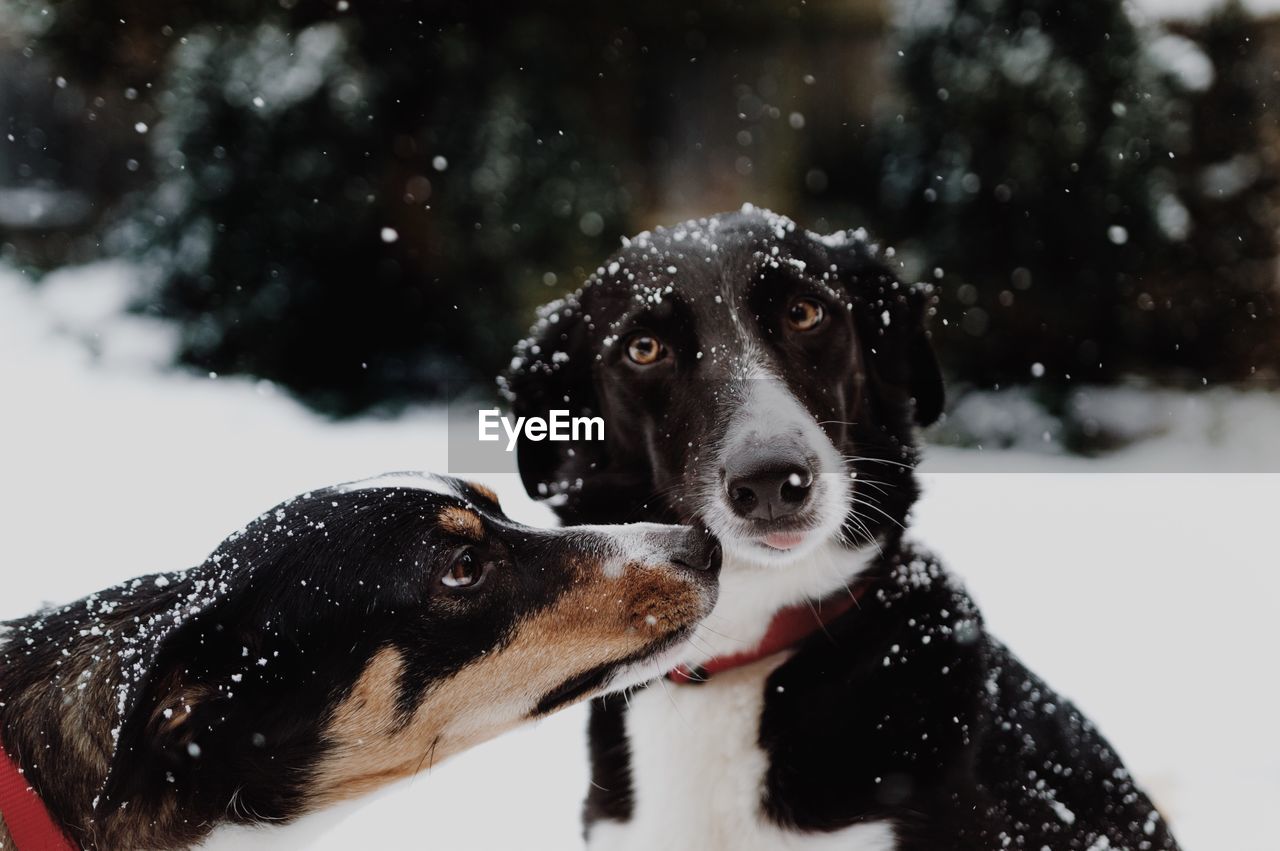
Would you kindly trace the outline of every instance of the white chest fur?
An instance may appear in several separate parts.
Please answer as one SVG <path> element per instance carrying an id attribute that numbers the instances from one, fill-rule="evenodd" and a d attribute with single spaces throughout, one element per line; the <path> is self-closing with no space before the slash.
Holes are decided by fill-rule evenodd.
<path id="1" fill-rule="evenodd" d="M 825 545 L 789 564 L 769 564 L 756 562 L 727 550 L 720 576 L 719 598 L 712 613 L 696 631 L 687 663 L 698 664 L 714 656 L 734 655 L 753 649 L 764 635 L 773 616 L 780 609 L 840 592 L 873 561 L 879 549 L 875 546 L 849 550 L 833 542 Z"/>
<path id="2" fill-rule="evenodd" d="M 769 758 L 757 744 L 766 678 L 787 656 L 778 654 L 750 665 L 721 672 L 704 685 L 677 685 L 662 680 L 631 696 L 626 718 L 634 804 L 633 817 L 628 823 L 598 822 L 587 837 L 591 851 L 694 851 L 763 851 L 777 849 L 804 851 L 892 851 L 896 843 L 888 823 L 861 824 L 833 833 L 804 833 L 780 828 L 762 815 L 763 784 Z M 718 604 L 694 638 L 687 663 L 698 664 L 710 657 L 738 654 L 757 645 L 777 609 L 837 592 L 872 562 L 875 547 L 852 550 L 830 543 L 786 565 L 756 563 L 736 553 L 726 552 Z"/>
<path id="3" fill-rule="evenodd" d="M 591 830 L 587 841 L 591 851 L 652 851 L 656 849 L 697 849 L 704 851 L 761 851 L 786 848 L 801 851 L 892 851 L 896 843 L 888 823 L 861 824 L 833 833 L 804 833 L 780 828 L 762 816 L 761 806 L 767 757 L 757 744 L 765 678 L 786 656 L 779 654 L 748 666 L 719 673 L 705 685 L 682 685 L 660 682 L 631 697 L 626 724 L 630 747 L 634 805 L 633 817 L 628 823 L 598 822 Z"/>

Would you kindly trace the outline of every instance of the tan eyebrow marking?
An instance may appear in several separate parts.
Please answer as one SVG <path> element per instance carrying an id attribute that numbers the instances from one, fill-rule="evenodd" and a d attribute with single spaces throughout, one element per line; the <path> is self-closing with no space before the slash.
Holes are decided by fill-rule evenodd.
<path id="1" fill-rule="evenodd" d="M 448 506 L 439 511 L 438 520 L 441 528 L 446 532 L 479 541 L 484 540 L 484 527 L 479 515 L 472 511 L 456 506 Z"/>
<path id="2" fill-rule="evenodd" d="M 482 496 L 491 501 L 496 505 L 500 503 L 498 496 L 494 491 L 485 485 L 471 481 L 465 482 L 474 490 Z"/>

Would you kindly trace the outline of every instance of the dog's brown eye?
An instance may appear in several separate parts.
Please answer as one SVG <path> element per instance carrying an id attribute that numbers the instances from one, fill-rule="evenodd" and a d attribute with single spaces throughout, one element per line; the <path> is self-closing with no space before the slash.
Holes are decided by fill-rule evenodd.
<path id="1" fill-rule="evenodd" d="M 639 365 L 646 366 L 658 362 L 667 356 L 667 350 L 663 343 L 657 338 L 646 334 L 636 334 L 629 339 L 627 345 L 627 353 L 630 360 Z"/>
<path id="2" fill-rule="evenodd" d="M 815 299 L 802 297 L 794 299 L 788 307 L 787 316 L 787 321 L 790 327 L 797 331 L 812 331 L 825 321 L 825 307 Z"/>
<path id="3" fill-rule="evenodd" d="M 454 589 L 474 588 L 479 585 L 487 574 L 491 564 L 478 558 L 474 552 L 468 548 L 459 553 L 446 571 L 441 575 L 440 583 L 447 588 Z"/>

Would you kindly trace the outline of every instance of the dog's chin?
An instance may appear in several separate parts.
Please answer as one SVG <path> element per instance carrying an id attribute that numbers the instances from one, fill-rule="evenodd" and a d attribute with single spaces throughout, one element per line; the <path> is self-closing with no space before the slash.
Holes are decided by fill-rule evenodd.
<path id="1" fill-rule="evenodd" d="M 744 564 L 770 568 L 781 568 L 802 560 L 830 541 L 830 534 L 817 527 L 795 532 L 776 532 L 765 535 L 743 535 L 734 537 L 720 536 L 726 558 L 732 560 L 734 564 Z"/>
<path id="2" fill-rule="evenodd" d="M 726 558 L 736 565 L 747 564 L 769 569 L 785 567 L 805 559 L 840 535 L 844 519 L 849 509 L 847 488 L 828 486 L 820 495 L 816 505 L 802 517 L 795 518 L 786 523 L 772 524 L 766 527 L 753 526 L 733 517 L 728 507 L 721 502 L 705 513 L 703 521 L 720 540 Z"/>
<path id="3" fill-rule="evenodd" d="M 681 630 L 676 638 L 661 650 L 646 658 L 625 665 L 616 670 L 609 678 L 605 687 L 600 690 L 599 695 L 620 692 L 660 679 L 686 660 L 692 653 L 691 637 L 695 626 L 691 624 L 689 628 Z"/>

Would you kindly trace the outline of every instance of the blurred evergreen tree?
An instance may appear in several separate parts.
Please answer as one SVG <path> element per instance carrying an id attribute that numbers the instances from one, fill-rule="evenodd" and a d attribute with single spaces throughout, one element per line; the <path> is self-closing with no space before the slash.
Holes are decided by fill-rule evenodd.
<path id="1" fill-rule="evenodd" d="M 1192 337 L 1206 358 L 1241 328 L 1225 318 L 1233 299 L 1252 286 L 1233 281 L 1227 265 L 1212 273 L 1216 290 L 1204 293 L 1170 261 L 1199 223 L 1192 221 L 1177 157 L 1196 150 L 1192 136 L 1206 116 L 1194 113 L 1187 82 L 1155 54 L 1117 0 L 956 0 L 951 4 L 914 4 L 903 10 L 897 36 L 902 101 L 882 116 L 870 151 L 881 176 L 878 192 L 889 232 L 945 276 L 939 333 L 951 369 L 979 385 L 1023 381 L 1109 380 L 1128 370 L 1158 371 L 1172 365 L 1198 365 L 1189 356 Z M 1198 331 L 1171 320 L 1151 292 L 1158 287 L 1176 302 L 1195 299 Z M 1249 363 L 1236 361 L 1214 371 L 1247 376 Z"/>
<path id="2" fill-rule="evenodd" d="M 1265 108 L 1279 94 L 1263 29 L 1237 0 L 1229 0 L 1206 19 L 1162 40 L 1176 45 L 1190 37 L 1206 59 L 1204 68 L 1184 67 L 1182 72 L 1199 76 L 1190 99 L 1188 147 L 1176 158 L 1175 173 L 1186 210 L 1166 209 L 1179 222 L 1186 221 L 1187 238 L 1174 244 L 1162 267 L 1149 274 L 1147 292 L 1140 295 L 1143 321 L 1133 322 L 1132 329 L 1146 333 L 1153 356 L 1213 381 L 1237 379 L 1257 373 L 1274 378 L 1280 367 L 1280 333 L 1276 281 L 1277 234 L 1277 161 L 1275 116 Z"/>
<path id="3" fill-rule="evenodd" d="M 602 82 L 609 74 L 625 76 L 643 52 L 627 32 L 586 2 L 566 3 L 563 16 L 507 10 L 501 15 L 464 3 L 213 4 L 161 10 L 128 0 L 64 0 L 42 44 L 73 59 L 84 76 L 121 71 L 120 45 L 144 41 L 138 53 L 163 70 L 151 99 L 158 117 L 149 133 L 154 181 L 112 238 L 112 247 L 142 256 L 156 273 L 155 295 L 145 308 L 178 320 L 183 328 L 181 360 L 203 370 L 252 373 L 280 382 L 320 409 L 337 414 L 443 394 L 448 379 L 490 380 L 526 326 L 533 305 L 546 298 L 545 272 L 599 259 L 628 221 L 630 176 L 615 166 L 641 157 L 618 146 L 649 138 L 632 126 L 633 109 L 644 109 L 645 92 L 620 102 Z M 645 66 L 662 62 L 662 49 L 644 51 Z M 126 34 L 105 31 L 122 19 Z"/>
<path id="4" fill-rule="evenodd" d="M 1270 75 L 1248 32 L 1257 25 L 1236 8 L 1180 39 L 1137 30 L 1117 0 L 904 0 L 895 32 L 897 99 L 868 130 L 862 116 L 886 84 L 873 64 L 875 29 L 854 6 L 836 2 L 781 8 L 767 0 L 717 0 L 697 9 L 661 0 L 626 11 L 583 0 L 501 10 L 454 0 L 299 0 L 145 3 L 138 0 L 13 0 L 30 7 L 38 38 L 23 56 L 44 57 L 95 103 L 87 117 L 121 163 L 107 192 L 90 191 L 100 209 L 134 189 L 107 247 L 149 260 L 154 292 L 139 304 L 181 323 L 183 361 L 200 369 L 264 375 L 335 415 L 439 395 L 448 377 L 486 380 L 502 365 L 536 304 L 576 281 L 612 247 L 614 236 L 660 220 L 750 200 L 774 203 L 806 224 L 867 225 L 899 246 L 908 274 L 945 270 L 938 336 L 952 375 L 971 382 L 1109 380 L 1128 370 L 1154 376 L 1183 368 L 1211 378 L 1241 377 L 1254 365 L 1274 364 L 1274 162 L 1265 155 Z"/>

